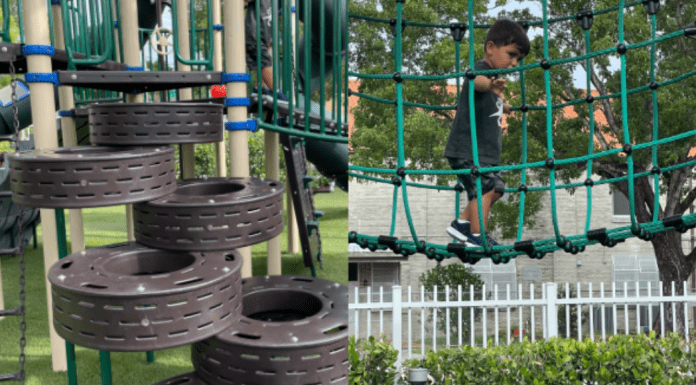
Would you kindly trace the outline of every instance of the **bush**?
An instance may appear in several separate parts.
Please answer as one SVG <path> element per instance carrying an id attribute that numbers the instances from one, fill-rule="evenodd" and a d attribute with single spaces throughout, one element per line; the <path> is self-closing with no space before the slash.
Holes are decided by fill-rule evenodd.
<path id="1" fill-rule="evenodd" d="M 428 290 L 432 289 L 436 285 L 438 289 L 438 301 L 446 301 L 445 287 L 450 285 L 450 301 L 457 301 L 457 286 L 462 285 L 462 291 L 468 293 L 471 285 L 474 285 L 474 290 L 478 292 L 482 290 L 483 283 L 478 275 L 473 273 L 473 269 L 464 266 L 458 263 L 454 263 L 443 267 L 439 262 L 436 267 L 420 276 L 419 281 Z M 437 319 L 437 328 L 444 333 L 447 329 L 446 314 L 444 311 L 439 311 Z M 462 338 L 467 339 L 470 328 L 470 317 L 462 317 Z M 458 323 L 451 320 L 449 327 L 452 338 L 458 338 Z M 478 308 L 475 313 L 475 320 L 480 319 L 482 313 Z M 432 299 L 432 294 L 429 298 Z"/>
<path id="2" fill-rule="evenodd" d="M 634 337 L 623 335 L 610 337 L 607 341 L 579 341 L 571 339 L 553 339 L 531 343 L 526 339 L 521 343 L 508 346 L 472 347 L 468 346 L 454 349 L 438 349 L 437 353 L 429 351 L 422 360 L 406 360 L 398 383 L 404 385 L 408 384 L 407 374 L 410 367 L 423 367 L 428 369 L 432 377 L 428 384 L 467 385 L 511 384 L 558 385 L 606 384 L 619 385 L 649 384 L 674 385 L 695 384 L 694 375 L 696 371 L 696 354 L 693 343 L 688 344 L 676 334 L 664 339 L 655 339 L 655 333 L 649 336 L 642 334 Z"/>
<path id="3" fill-rule="evenodd" d="M 350 366 L 349 379 L 349 385 L 393 385 L 396 374 L 394 366 L 398 356 L 398 351 L 382 339 L 378 340 L 371 335 L 368 340 L 362 340 L 355 341 L 355 337 L 351 336 L 349 342 L 349 362 Z"/>

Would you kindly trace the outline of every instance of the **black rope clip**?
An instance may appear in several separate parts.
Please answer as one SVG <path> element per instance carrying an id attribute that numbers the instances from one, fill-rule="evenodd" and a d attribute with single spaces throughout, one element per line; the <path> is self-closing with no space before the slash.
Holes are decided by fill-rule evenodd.
<path id="1" fill-rule="evenodd" d="M 546 254 L 536 249 L 534 245 L 532 240 L 525 241 L 521 241 L 515 242 L 514 247 L 515 251 L 523 252 L 533 259 L 541 259 Z"/>
<path id="2" fill-rule="evenodd" d="M 587 232 L 587 236 L 588 240 L 593 241 L 597 241 L 602 245 L 610 248 L 615 246 L 619 242 L 623 242 L 623 240 L 618 241 L 609 237 L 606 231 L 606 228 L 602 228 L 591 230 Z"/>
<path id="3" fill-rule="evenodd" d="M 390 19 L 390 29 L 393 36 L 396 37 L 397 32 L 396 31 L 396 27 L 397 21 L 395 18 L 391 18 L 393 19 Z M 406 24 L 407 19 L 402 18 L 401 25 L 401 32 L 403 33 L 407 25 Z"/>
<path id="4" fill-rule="evenodd" d="M 474 264 L 472 263 L 473 258 L 467 250 L 465 245 L 460 243 L 448 243 L 447 246 L 447 251 L 454 254 L 464 263 Z"/>
<path id="5" fill-rule="evenodd" d="M 450 29 L 452 37 L 456 42 L 461 42 L 466 32 L 467 28 L 467 24 L 463 23 L 451 23 L 450 25 Z"/>
<path id="6" fill-rule="evenodd" d="M 395 242 L 399 239 L 398 238 L 389 236 L 385 236 L 382 235 L 378 236 L 378 244 L 387 246 L 390 249 L 395 253 L 397 254 L 401 254 L 402 253 L 402 249 L 401 245 L 400 245 Z"/>
<path id="7" fill-rule="evenodd" d="M 649 15 L 653 15 L 658 13 L 659 12 L 660 4 L 659 0 L 643 0 L 642 3 L 646 10 Z"/>
<path id="8" fill-rule="evenodd" d="M 693 226 L 688 226 L 684 224 L 682 216 L 678 215 L 674 215 L 676 216 L 671 216 L 663 219 L 663 225 L 666 227 L 671 227 L 675 230 L 683 234 Z"/>
<path id="9" fill-rule="evenodd" d="M 692 39 L 696 40 L 696 22 L 693 22 L 685 27 L 684 30 L 685 36 L 686 36 Z"/>
<path id="10" fill-rule="evenodd" d="M 592 27 L 593 21 L 593 11 L 589 10 L 581 10 L 583 11 L 579 11 L 576 15 L 576 19 L 584 30 L 588 30 Z"/>

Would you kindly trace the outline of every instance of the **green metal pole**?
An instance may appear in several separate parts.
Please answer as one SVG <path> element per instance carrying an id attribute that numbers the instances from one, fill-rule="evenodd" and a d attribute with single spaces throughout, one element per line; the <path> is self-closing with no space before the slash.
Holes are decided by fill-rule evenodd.
<path id="1" fill-rule="evenodd" d="M 102 385 L 112 385 L 111 361 L 110 356 L 110 352 L 106 351 L 99 351 L 101 380 Z"/>

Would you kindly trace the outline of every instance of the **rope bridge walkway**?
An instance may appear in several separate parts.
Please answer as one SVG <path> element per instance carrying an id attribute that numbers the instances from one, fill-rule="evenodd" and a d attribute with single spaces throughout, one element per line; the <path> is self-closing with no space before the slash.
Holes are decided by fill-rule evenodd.
<path id="1" fill-rule="evenodd" d="M 543 17 L 541 21 L 528 21 L 518 22 L 526 29 L 531 26 L 543 27 L 543 59 L 536 63 L 526 64 L 522 60 L 517 68 L 474 71 L 470 69 L 462 72 L 459 67 L 459 47 L 465 32 L 469 29 L 469 67 L 474 68 L 474 28 L 490 28 L 490 25 L 474 25 L 473 1 L 468 2 L 468 23 L 434 24 L 411 22 L 403 19 L 403 0 L 396 0 L 396 19 L 387 20 L 351 14 L 352 18 L 391 25 L 394 44 L 395 74 L 369 74 L 349 72 L 349 76 L 365 79 L 393 79 L 396 87 L 396 100 L 379 99 L 353 90 L 350 94 L 376 102 L 396 105 L 397 139 L 397 169 L 363 167 L 350 165 L 351 177 L 394 185 L 390 236 L 372 236 L 351 231 L 348 240 L 372 251 L 388 249 L 405 257 L 419 252 L 439 261 L 456 256 L 466 263 L 474 263 L 487 256 L 495 263 L 508 263 L 510 259 L 523 254 L 540 260 L 545 254 L 560 250 L 574 254 L 584 251 L 586 245 L 599 244 L 609 247 L 633 236 L 646 240 L 652 239 L 656 233 L 672 229 L 683 232 L 696 226 L 696 214 L 678 215 L 658 220 L 660 191 L 659 174 L 696 165 L 695 160 L 660 168 L 657 159 L 658 146 L 696 136 L 696 130 L 688 131 L 670 137 L 658 138 L 657 88 L 671 85 L 696 75 L 696 70 L 658 83 L 655 78 L 655 44 L 684 36 L 696 39 L 696 23 L 656 38 L 656 15 L 659 10 L 659 0 L 641 0 L 628 3 L 621 0 L 617 6 L 597 11 L 583 10 L 573 15 L 552 19 L 548 17 L 547 0 L 542 0 Z M 473 79 L 478 75 L 506 74 L 520 72 L 522 104 L 511 109 L 522 112 L 522 159 L 520 164 L 494 167 L 479 167 L 474 110 L 474 87 L 469 87 L 469 107 L 472 133 L 473 167 L 467 170 L 419 170 L 405 168 L 404 141 L 404 107 L 414 107 L 432 110 L 455 110 L 456 106 L 436 106 L 403 101 L 403 80 L 436 81 L 456 78 L 459 91 L 459 77 Z M 456 191 L 456 216 L 460 212 L 459 203 L 463 186 L 459 183 L 453 187 L 436 186 L 405 181 L 408 175 L 439 175 L 472 174 L 476 177 L 477 196 L 482 196 L 481 172 L 520 171 L 522 184 L 514 188 L 506 188 L 505 193 L 520 193 L 517 240 L 513 245 L 489 246 L 469 247 L 456 243 L 444 245 L 429 243 L 419 239 L 414 226 L 409 206 L 407 187 Z M 620 92 L 594 97 L 591 92 L 591 71 L 587 71 L 587 98 L 552 105 L 551 92 L 550 67 L 584 60 L 588 69 L 593 58 L 618 52 L 621 61 Z M 456 45 L 456 73 L 436 76 L 402 74 L 402 31 L 407 25 L 436 28 L 449 28 Z M 554 159 L 552 110 L 587 102 L 589 109 L 589 143 L 587 156 L 562 159 Z M 595 185 L 627 182 L 631 225 L 610 229 L 590 229 L 592 189 Z M 619 147 L 596 153 L 592 149 L 595 130 L 593 101 L 620 98 L 623 141 Z M 554 236 L 543 240 L 521 240 L 526 193 L 549 190 Z M 572 189 L 585 186 L 587 193 L 587 214 L 584 234 L 564 235 L 559 231 L 556 190 L 561 189 Z M 549 60 L 549 23 L 577 19 L 584 31 L 585 55 Z M 636 144 L 628 125 L 627 96 L 649 90 L 652 95 L 653 117 L 653 140 Z M 527 162 L 527 113 L 535 110 L 546 111 L 546 161 Z M 590 30 L 594 16 L 618 10 L 618 44 L 614 47 L 596 51 L 590 49 Z M 633 89 L 627 89 L 626 52 L 643 47 L 651 47 L 650 83 Z M 627 45 L 624 38 L 624 10 L 640 4 L 644 6 L 651 19 L 651 39 Z M 654 193 L 654 208 L 651 222 L 639 223 L 636 217 L 635 178 L 653 177 Z M 627 165 L 626 175 L 598 181 L 591 179 L 593 161 L 601 158 L 625 154 Z M 541 67 L 544 71 L 545 106 L 528 106 L 525 91 L 525 71 Z M 556 181 L 557 168 L 563 165 L 585 163 L 587 167 L 587 178 L 584 182 L 560 184 Z M 412 240 L 401 240 L 394 237 L 396 212 L 400 190 Z M 549 186 L 526 186 L 528 169 L 549 169 Z M 634 171 L 634 151 L 651 150 L 652 169 L 642 172 Z M 482 200 L 477 198 L 479 223 L 483 224 Z M 482 239 L 486 238 L 481 224 Z M 379 173 L 384 177 L 370 176 Z"/>

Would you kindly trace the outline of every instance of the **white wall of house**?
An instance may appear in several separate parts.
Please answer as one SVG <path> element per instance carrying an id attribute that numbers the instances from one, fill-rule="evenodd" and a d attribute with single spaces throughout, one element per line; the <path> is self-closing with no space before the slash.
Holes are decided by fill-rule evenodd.
<path id="1" fill-rule="evenodd" d="M 598 290 L 600 282 L 608 283 L 617 278 L 636 277 L 640 279 L 655 279 L 654 268 L 649 259 L 654 255 L 651 243 L 632 237 L 612 248 L 599 245 L 588 246 L 585 251 L 574 255 L 560 251 L 547 255 L 541 260 L 531 259 L 524 255 L 515 259 L 516 283 L 543 282 L 572 283 L 593 283 Z M 370 235 L 390 235 L 393 189 L 393 185 L 373 182 L 360 183 L 353 180 L 349 188 L 349 230 Z M 445 244 L 452 241 L 444 230 L 455 216 L 455 192 L 408 187 L 408 199 L 412 218 L 419 238 L 433 243 Z M 351 286 L 373 286 L 372 276 L 367 275 L 368 264 L 377 267 L 379 278 L 390 271 L 398 277 L 398 284 L 405 286 L 417 286 L 419 276 L 436 265 L 435 260 L 429 260 L 420 253 L 404 258 L 389 251 L 383 252 L 358 251 L 353 243 L 349 252 L 349 262 L 360 265 L 357 280 L 351 281 Z M 581 186 L 571 195 L 567 190 L 557 190 L 557 215 L 560 232 L 564 235 L 584 234 L 587 209 L 587 189 Z M 631 223 L 627 216 L 615 215 L 614 199 L 608 185 L 597 185 L 592 188 L 592 208 L 590 229 L 623 227 Z M 535 216 L 536 227 L 524 231 L 522 239 L 545 239 L 554 237 L 550 197 L 546 192 L 544 199 L 544 209 Z M 400 239 L 410 239 L 411 235 L 407 222 L 400 189 L 397 207 L 397 216 L 394 236 Z M 683 246 L 686 251 L 692 249 L 691 232 L 683 234 Z M 514 243 L 514 239 L 500 239 L 499 234 L 491 234 L 495 239 L 504 244 Z M 453 258 L 442 263 L 461 263 L 458 259 Z M 463 195 L 460 208 L 466 205 L 466 199 Z M 480 269 L 492 270 L 487 264 Z M 503 282 L 510 280 L 503 275 Z"/>

